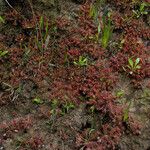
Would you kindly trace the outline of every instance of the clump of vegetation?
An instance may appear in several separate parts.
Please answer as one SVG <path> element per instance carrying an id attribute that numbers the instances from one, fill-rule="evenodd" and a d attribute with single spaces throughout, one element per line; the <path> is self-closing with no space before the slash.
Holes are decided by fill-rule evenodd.
<path id="1" fill-rule="evenodd" d="M 88 59 L 86 57 L 80 56 L 79 55 L 79 60 L 78 61 L 74 61 L 74 65 L 81 66 L 81 67 L 89 65 L 88 64 Z"/>
<path id="2" fill-rule="evenodd" d="M 38 104 L 42 104 L 44 102 L 38 97 L 37 97 L 33 99 L 33 103 Z"/>
<path id="3" fill-rule="evenodd" d="M 37 29 L 37 34 L 36 38 L 35 38 L 38 49 L 42 52 L 44 52 L 47 48 L 50 40 L 49 29 L 48 21 L 44 21 L 44 17 L 42 16 L 41 15 L 39 22 L 38 24 L 37 22 L 37 27 L 36 31 Z"/>
<path id="4" fill-rule="evenodd" d="M 148 14 L 148 10 L 146 9 L 149 5 L 150 6 L 148 3 L 144 2 L 143 2 L 138 6 L 140 7 L 136 10 L 133 10 L 133 12 L 136 17 L 137 18 L 142 17 L 140 16 L 147 15 Z"/>
<path id="5" fill-rule="evenodd" d="M 108 43 L 111 37 L 113 29 L 111 23 L 111 13 L 109 12 L 105 12 L 102 18 L 103 27 L 102 29 L 99 17 L 99 12 L 101 5 L 105 2 L 102 0 L 98 0 L 93 4 L 91 5 L 90 10 L 90 14 L 89 12 L 90 17 L 92 17 L 94 21 L 97 26 L 97 34 L 95 36 L 97 42 L 99 43 L 99 41 L 101 41 L 102 47 L 105 48 L 108 46 Z"/>
<path id="6" fill-rule="evenodd" d="M 53 99 L 51 103 L 51 114 L 54 115 L 58 112 L 57 111 L 59 103 L 57 99 Z"/>
<path id="7" fill-rule="evenodd" d="M 105 2 L 105 0 L 96 0 L 95 2 L 90 5 L 90 9 L 89 16 L 93 18 L 96 24 L 97 23 L 99 22 L 98 15 L 99 17 L 100 8 Z"/>
<path id="8" fill-rule="evenodd" d="M 120 90 L 116 92 L 116 96 L 119 98 L 123 97 L 125 94 L 124 90 Z"/>
<path id="9" fill-rule="evenodd" d="M 103 16 L 103 26 L 104 26 L 102 30 L 102 32 L 101 43 L 103 48 L 107 48 L 109 41 L 112 35 L 113 29 L 111 23 L 111 13 L 108 13 L 107 16 Z M 108 21 L 107 19 L 108 16 Z"/>
<path id="10" fill-rule="evenodd" d="M 128 105 L 124 110 L 123 118 L 123 122 L 126 122 L 126 124 L 129 120 L 129 112 L 132 102 L 130 101 Z"/>
<path id="11" fill-rule="evenodd" d="M 139 65 L 140 61 L 140 58 L 137 58 L 135 61 L 131 58 L 129 58 L 128 61 L 128 65 L 127 66 L 129 70 L 129 74 L 133 74 L 134 73 L 142 67 Z M 123 69 L 126 71 L 126 70 L 124 67 Z"/>
<path id="12" fill-rule="evenodd" d="M 63 103 L 62 110 L 61 114 L 64 115 L 69 112 L 69 110 L 76 108 L 75 107 L 75 105 L 71 102 L 67 103 L 67 101 L 64 105 Z"/>

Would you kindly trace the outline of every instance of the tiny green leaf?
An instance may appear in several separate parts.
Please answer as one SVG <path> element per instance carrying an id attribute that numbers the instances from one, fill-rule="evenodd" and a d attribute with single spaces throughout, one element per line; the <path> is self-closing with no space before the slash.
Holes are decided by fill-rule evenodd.
<path id="1" fill-rule="evenodd" d="M 95 131 L 95 129 L 90 129 L 89 134 L 90 136 L 91 134 L 91 133 Z"/>
<path id="2" fill-rule="evenodd" d="M 141 14 L 143 14 L 147 15 L 149 13 L 146 11 Z"/>
<path id="3" fill-rule="evenodd" d="M 131 101 L 130 101 L 128 106 L 127 107 L 124 111 L 123 120 L 125 122 L 127 122 L 129 118 L 129 110 L 131 105 Z"/>
<path id="4" fill-rule="evenodd" d="M 98 27 L 98 35 L 99 35 L 101 31 L 101 26 L 99 22 Z"/>
<path id="5" fill-rule="evenodd" d="M 136 69 L 140 69 L 142 67 L 138 65 L 137 64 Z"/>
<path id="6" fill-rule="evenodd" d="M 120 98 L 121 97 L 124 95 L 124 91 L 122 90 L 121 90 L 117 92 L 116 95 L 116 96 Z"/>
<path id="7" fill-rule="evenodd" d="M 94 8 L 92 4 L 90 7 L 90 9 L 89 16 L 92 17 L 93 17 L 94 12 Z"/>
<path id="8" fill-rule="evenodd" d="M 78 65 L 78 63 L 74 61 L 74 63 L 73 61 L 74 65 Z"/>
<path id="9" fill-rule="evenodd" d="M 123 121 L 126 122 L 127 122 L 129 117 L 129 113 L 128 110 L 125 110 L 124 112 Z"/>
<path id="10" fill-rule="evenodd" d="M 130 66 L 133 68 L 134 66 L 133 60 L 130 58 L 128 60 Z"/>
<path id="11" fill-rule="evenodd" d="M 51 104 L 52 109 L 56 109 L 57 105 L 58 107 L 58 103 L 57 99 L 54 99 Z"/>
<path id="12" fill-rule="evenodd" d="M 1 15 L 0 17 L 0 23 L 5 23 L 5 21 L 2 17 Z"/>
<path id="13" fill-rule="evenodd" d="M 34 98 L 33 101 L 33 103 L 38 104 L 42 104 L 44 102 L 39 98 Z"/>
<path id="14" fill-rule="evenodd" d="M 130 69 L 132 69 L 132 67 L 128 65 L 126 66 Z"/>
<path id="15" fill-rule="evenodd" d="M 46 36 L 48 34 L 49 28 L 48 22 L 47 20 L 45 29 L 46 31 Z"/>
<path id="16" fill-rule="evenodd" d="M 42 15 L 40 18 L 40 23 L 39 21 L 40 24 L 39 25 L 41 30 L 43 30 L 44 24 L 44 19 Z"/>
<path id="17" fill-rule="evenodd" d="M 140 11 L 141 13 L 144 9 L 145 5 L 143 2 L 140 6 Z"/>
<path id="18" fill-rule="evenodd" d="M 122 39 L 120 43 L 123 44 L 124 44 L 125 40 L 126 39 Z"/>
<path id="19" fill-rule="evenodd" d="M 6 56 L 5 55 L 9 52 L 7 51 L 1 51 L 0 49 L 0 57 Z"/>
<path id="20" fill-rule="evenodd" d="M 125 72 L 126 70 L 124 66 L 122 67 Z"/>
<path id="21" fill-rule="evenodd" d="M 139 64 L 140 60 L 140 58 L 137 58 L 135 61 L 135 66 Z"/>
<path id="22" fill-rule="evenodd" d="M 79 56 L 79 58 L 78 62 L 74 61 L 73 63 L 76 65 L 81 66 L 86 66 L 87 64 L 87 58 L 82 57 L 84 56 Z"/>

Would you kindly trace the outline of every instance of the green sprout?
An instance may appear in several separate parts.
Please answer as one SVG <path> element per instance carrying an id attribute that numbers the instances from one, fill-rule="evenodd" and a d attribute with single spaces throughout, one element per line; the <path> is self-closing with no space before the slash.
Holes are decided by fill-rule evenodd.
<path id="1" fill-rule="evenodd" d="M 61 114 L 64 115 L 64 114 L 69 112 L 70 109 L 74 109 L 75 107 L 75 105 L 73 103 L 69 102 L 67 103 L 66 103 L 63 105 Z"/>
<path id="2" fill-rule="evenodd" d="M 0 58 L 6 56 L 8 53 L 8 51 L 4 50 L 5 51 L 1 50 L 0 51 Z"/>
<path id="3" fill-rule="evenodd" d="M 97 28 L 97 35 L 96 33 L 95 38 L 97 42 L 98 44 L 99 42 L 100 37 L 99 39 L 101 32 L 101 26 L 99 21 Z"/>
<path id="4" fill-rule="evenodd" d="M 110 12 L 108 12 L 106 17 L 104 14 L 103 19 L 103 24 L 104 26 L 102 32 L 101 43 L 103 48 L 106 48 L 108 45 L 110 39 L 112 35 L 113 29 L 112 29 L 110 16 L 111 16 Z M 106 19 L 108 16 L 108 21 L 106 21 Z"/>
<path id="5" fill-rule="evenodd" d="M 0 23 L 5 23 L 5 21 L 3 17 L 1 15 L 0 17 Z"/>
<path id="6" fill-rule="evenodd" d="M 140 60 L 140 58 L 137 58 L 134 62 L 131 57 L 130 59 L 129 57 L 128 62 L 127 68 L 128 67 L 130 71 L 129 73 L 132 74 L 137 71 L 137 70 L 141 68 L 140 64 L 139 66 Z M 126 69 L 125 70 L 126 72 Z"/>
<path id="7" fill-rule="evenodd" d="M 58 100 L 57 99 L 53 99 L 51 103 L 51 112 L 53 115 L 56 114 L 56 110 L 58 107 Z"/>
<path id="8" fill-rule="evenodd" d="M 74 64 L 75 65 L 83 67 L 83 66 L 87 66 L 88 64 L 88 59 L 86 57 L 80 56 L 79 55 L 79 59 L 76 63 L 76 61 L 73 62 Z"/>
<path id="9" fill-rule="evenodd" d="M 93 20 L 95 21 L 96 24 L 98 22 L 99 10 L 101 6 L 105 3 L 105 0 L 96 0 L 95 2 L 91 4 L 89 14 L 90 17 L 94 19 Z"/>
<path id="10" fill-rule="evenodd" d="M 137 18 L 138 18 L 143 15 L 147 15 L 148 14 L 148 10 L 146 10 L 146 7 L 150 6 L 148 3 L 142 2 L 144 3 L 141 3 L 138 10 L 133 10 L 133 12 L 136 17 Z"/>
<path id="11" fill-rule="evenodd" d="M 35 104 L 39 104 L 38 105 L 43 103 L 43 101 L 38 97 L 37 97 L 33 99 L 33 103 Z"/>
<path id="12" fill-rule="evenodd" d="M 124 111 L 123 116 L 123 122 L 128 122 L 129 118 L 129 110 L 131 105 L 131 101 L 130 101 L 128 106 L 127 107 Z"/>
<path id="13" fill-rule="evenodd" d="M 42 52 L 47 49 L 48 45 L 50 40 L 49 31 L 48 21 L 44 22 L 44 17 L 42 16 L 41 15 L 40 20 L 37 26 L 38 26 L 37 31 L 36 42 L 38 49 Z"/>
<path id="14" fill-rule="evenodd" d="M 123 97 L 125 93 L 124 94 L 124 90 L 120 90 L 116 92 L 116 96 L 119 98 Z"/>

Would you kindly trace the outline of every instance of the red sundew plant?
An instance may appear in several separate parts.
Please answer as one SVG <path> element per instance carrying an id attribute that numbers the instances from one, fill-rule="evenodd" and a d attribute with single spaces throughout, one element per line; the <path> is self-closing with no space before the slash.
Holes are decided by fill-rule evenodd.
<path id="1" fill-rule="evenodd" d="M 114 29 L 123 29 L 124 22 L 123 18 L 120 13 L 116 11 L 117 12 L 113 12 L 112 15 L 112 21 L 114 25 Z"/>
<path id="2" fill-rule="evenodd" d="M 114 102 L 114 97 L 111 93 L 111 92 L 106 91 L 102 91 L 97 97 L 97 101 L 92 101 L 95 103 L 93 103 L 97 109 L 98 110 L 104 113 L 105 114 L 108 112 L 110 115 L 112 113 L 113 115 L 113 110 L 112 112 L 114 103 L 113 100 Z"/>
<path id="3" fill-rule="evenodd" d="M 14 26 L 15 26 L 19 25 L 22 21 L 22 20 L 21 16 L 17 13 L 15 12 L 17 11 L 10 11 L 5 14 L 5 19 L 6 19 L 8 23 L 10 23 Z"/>
<path id="4" fill-rule="evenodd" d="M 74 58 L 75 57 L 79 57 L 80 55 L 80 51 L 76 49 L 71 49 L 67 51 L 67 53 L 69 56 Z"/>
<path id="5" fill-rule="evenodd" d="M 42 137 L 38 135 L 39 136 L 34 136 L 29 139 L 25 142 L 32 150 L 40 150 L 41 149 L 43 145 L 43 141 Z"/>
<path id="6" fill-rule="evenodd" d="M 67 30 L 64 28 L 67 28 L 65 27 L 70 25 L 70 21 L 66 18 L 60 17 L 62 18 L 57 18 L 56 22 L 58 29 L 63 30 Z"/>
<path id="7" fill-rule="evenodd" d="M 108 0 L 106 1 L 112 5 L 114 5 L 117 10 L 123 11 L 127 9 L 128 10 L 132 8 L 133 6 L 132 1 L 128 0 L 122 0 L 124 1 L 118 0 L 113 0 L 115 1 Z"/>
<path id="8" fill-rule="evenodd" d="M 103 131 L 104 131 L 106 135 L 105 135 L 98 137 L 97 141 L 90 141 L 86 143 L 80 141 L 85 149 L 88 150 L 99 150 L 112 149 L 114 150 L 117 142 L 120 140 L 121 132 L 119 128 L 117 127 L 116 127 L 112 129 L 110 129 L 108 124 L 107 123 L 104 127 L 103 125 Z M 107 133 L 109 129 L 109 133 L 106 134 L 106 131 Z"/>
<path id="9" fill-rule="evenodd" d="M 129 77 L 132 79 L 132 84 L 133 82 L 135 86 L 138 82 L 138 86 L 139 85 L 141 81 L 145 78 L 149 78 L 150 74 L 150 67 L 149 62 L 148 64 L 145 60 L 147 59 L 144 55 L 144 57 L 142 55 L 143 58 L 140 58 L 140 68 L 131 74 L 130 73 L 131 70 L 127 67 L 128 65 L 128 57 L 122 54 L 123 53 L 118 53 L 115 57 L 111 58 L 111 65 L 115 71 L 119 71 L 120 73 L 124 73 Z M 143 60 L 145 58 L 144 62 Z"/>
<path id="10" fill-rule="evenodd" d="M 125 39 L 124 37 L 125 42 L 124 42 L 122 50 L 124 54 L 125 53 L 126 53 L 130 55 L 130 56 L 137 55 L 141 55 L 145 54 L 145 51 L 146 49 L 142 43 L 138 43 L 138 38 L 135 37 L 129 34 L 126 34 Z"/>
<path id="11" fill-rule="evenodd" d="M 26 19 L 21 22 L 21 25 L 23 29 L 34 29 L 36 25 L 35 26 L 35 21 L 32 17 L 32 19 Z"/>
<path id="12" fill-rule="evenodd" d="M 146 47 L 143 40 L 142 39 L 143 36 L 141 24 L 139 26 L 139 23 L 135 20 L 133 20 L 133 21 L 126 25 L 125 26 L 123 31 L 124 35 L 124 39 L 123 37 L 124 42 L 122 46 L 122 49 L 114 56 L 110 59 L 111 61 L 111 65 L 117 72 L 117 70 L 121 72 L 125 70 L 123 68 L 127 66 L 128 59 L 131 58 L 140 58 L 141 62 L 140 63 L 141 67 L 138 71 L 138 72 L 131 75 L 129 76 L 132 78 L 137 80 L 137 81 L 149 76 L 148 73 L 149 75 L 147 68 L 149 69 L 149 64 L 147 63 L 148 57 L 147 58 L 148 51 L 148 47 Z M 146 39 L 148 37 L 144 35 Z"/>
<path id="13" fill-rule="evenodd" d="M 125 66 L 126 63 L 128 58 L 127 56 L 120 52 L 111 58 L 110 59 L 110 63 L 111 67 L 115 70 L 113 71 L 123 71 L 123 68 L 121 67 Z"/>
<path id="14" fill-rule="evenodd" d="M 87 67 L 87 71 L 86 75 L 83 76 L 80 74 L 77 75 L 76 72 L 74 75 L 76 76 L 72 76 L 72 81 L 71 79 L 70 86 L 71 84 L 73 89 L 74 87 L 76 88 L 72 91 L 76 91 L 75 94 L 77 91 L 79 96 L 81 93 L 88 96 L 89 97 L 94 97 L 102 90 L 108 89 L 112 87 L 115 83 L 116 81 L 116 77 L 112 75 L 111 76 L 111 71 L 103 69 L 103 70 L 99 67 L 100 68 L 91 66 Z M 106 75 L 109 71 L 110 72 L 109 76 L 106 77 Z"/>
<path id="15" fill-rule="evenodd" d="M 84 145 L 85 149 L 95 149 L 99 150 L 111 149 L 115 149 L 116 145 L 120 140 L 120 138 L 122 134 L 123 130 L 121 121 L 122 119 L 122 108 L 118 106 L 117 107 L 112 104 L 111 107 L 109 103 L 110 110 L 111 111 L 107 113 L 110 115 L 106 117 L 110 117 L 111 118 L 105 118 L 106 116 L 105 114 L 103 117 L 104 117 L 103 119 L 108 119 L 107 123 L 105 122 L 103 122 L 101 127 L 100 130 L 102 131 L 97 138 L 97 140 L 90 141 L 88 142 L 84 142 L 84 138 L 83 135 L 79 135 L 82 137 L 77 136 L 77 141 L 79 142 L 78 144 Z M 113 102 L 112 98 L 114 97 L 110 96 L 110 101 Z M 115 113 L 111 116 L 111 112 L 113 113 Z M 104 94 L 103 97 L 104 99 Z M 106 114 L 106 112 L 104 113 Z M 118 117 L 119 115 L 119 119 Z M 117 119 L 117 123 L 116 121 Z M 102 115 L 102 112 L 101 113 Z"/>
<path id="16" fill-rule="evenodd" d="M 133 20 L 127 23 L 124 23 L 123 26 L 125 33 L 132 35 L 132 38 L 134 36 L 135 38 L 139 37 L 137 38 L 142 38 L 146 39 L 150 38 L 150 32 L 147 26 L 143 25 L 143 21 L 134 19 Z"/>
<path id="17" fill-rule="evenodd" d="M 11 122 L 5 122 L 1 124 L 0 125 L 0 130 L 4 135 L 6 132 L 6 137 L 8 133 L 9 134 L 18 133 L 18 132 L 28 130 L 32 125 L 32 117 L 30 116 L 26 116 L 28 117 L 22 118 L 23 117 L 17 118 L 16 119 L 9 121 Z"/>
<path id="18" fill-rule="evenodd" d="M 77 89 L 74 89 L 72 85 L 70 84 L 66 84 L 63 82 L 56 82 L 55 81 L 54 86 L 56 88 L 52 89 L 50 97 L 51 100 L 55 99 L 59 99 L 58 100 L 63 102 L 64 101 L 70 101 L 70 100 L 77 103 L 77 95 L 80 95 L 77 93 Z"/>

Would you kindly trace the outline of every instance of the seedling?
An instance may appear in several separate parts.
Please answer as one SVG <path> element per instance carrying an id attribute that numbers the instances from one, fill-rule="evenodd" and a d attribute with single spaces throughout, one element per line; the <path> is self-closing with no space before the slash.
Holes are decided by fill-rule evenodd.
<path id="1" fill-rule="evenodd" d="M 37 97 L 33 99 L 33 103 L 35 104 L 39 104 L 38 105 L 43 103 L 43 101 L 39 98 Z"/>
<path id="2" fill-rule="evenodd" d="M 88 131 L 87 129 L 85 140 L 88 141 L 89 141 L 92 134 L 93 132 L 94 134 L 95 130 L 94 128 L 88 128 Z M 83 149 L 82 148 L 82 150 L 83 150 Z"/>
<path id="3" fill-rule="evenodd" d="M 123 92 L 125 91 L 121 90 L 116 92 L 116 96 L 119 98 L 123 97 L 125 93 Z"/>
<path id="4" fill-rule="evenodd" d="M 92 19 L 93 18 L 94 21 L 97 26 L 97 33 L 93 36 L 88 38 L 93 39 L 97 42 L 99 42 L 99 39 L 101 31 L 101 26 L 99 20 L 99 16 L 98 18 L 99 14 L 99 10 L 102 5 L 103 3 L 104 5 L 105 0 L 96 0 L 95 3 L 91 4 L 89 15 Z"/>
<path id="5" fill-rule="evenodd" d="M 123 118 L 123 122 L 128 122 L 129 118 L 129 110 L 131 105 L 131 101 L 130 101 L 128 106 L 127 107 L 124 111 Z"/>
<path id="6" fill-rule="evenodd" d="M 25 45 L 24 49 L 24 53 L 22 59 L 23 59 L 22 64 L 26 64 L 28 62 L 31 55 L 31 50 L 27 47 Z"/>
<path id="7" fill-rule="evenodd" d="M 67 103 L 65 103 L 62 108 L 62 113 L 60 114 L 65 115 L 63 114 L 70 112 L 68 111 L 75 108 L 75 105 L 73 103 L 69 102 Z"/>
<path id="8" fill-rule="evenodd" d="M 143 15 L 147 15 L 148 14 L 148 10 L 147 12 L 146 7 L 150 6 L 148 3 L 142 2 L 144 3 L 141 3 L 138 10 L 133 10 L 133 12 L 136 17 L 137 18 L 138 18 Z"/>
<path id="9" fill-rule="evenodd" d="M 133 74 L 135 72 L 142 67 L 139 65 L 140 61 L 140 58 L 137 58 L 134 62 L 131 57 L 130 59 L 129 57 L 128 61 L 128 65 L 127 66 L 130 71 L 129 74 Z M 125 71 L 127 70 L 123 67 L 123 68 Z"/>
<path id="10" fill-rule="evenodd" d="M 89 131 L 89 137 L 94 130 L 95 132 L 95 129 L 91 128 Z"/>
<path id="11" fill-rule="evenodd" d="M 105 0 L 96 0 L 95 3 L 91 4 L 89 14 L 90 18 L 91 16 L 95 22 L 96 23 L 98 23 L 99 9 L 100 8 L 103 3 L 104 5 Z"/>
<path id="12" fill-rule="evenodd" d="M 113 30 L 111 24 L 111 19 L 110 18 L 111 14 L 108 12 L 106 16 L 104 14 L 103 19 L 103 26 L 104 26 L 102 30 L 102 34 L 101 41 L 102 47 L 105 48 L 107 47 L 110 39 L 112 35 Z M 106 21 L 106 18 L 108 18 L 108 21 Z"/>
<path id="13" fill-rule="evenodd" d="M 56 114 L 56 110 L 58 106 L 58 102 L 57 99 L 54 99 L 51 103 L 51 112 L 53 115 Z"/>
<path id="14" fill-rule="evenodd" d="M 91 3 L 90 9 L 89 16 L 92 17 L 95 22 L 97 22 L 98 17 L 99 13 L 99 9 L 97 5 L 96 4 L 96 3 L 92 4 Z"/>
<path id="15" fill-rule="evenodd" d="M 51 104 L 50 102 L 50 107 L 51 111 L 50 109 L 51 117 L 51 119 L 45 123 L 49 126 L 47 127 L 50 127 L 51 128 L 55 122 L 56 117 L 58 113 L 58 109 L 59 103 L 57 99 L 52 99 Z"/>
<path id="16" fill-rule="evenodd" d="M 38 49 L 42 52 L 47 49 L 50 39 L 50 37 L 48 33 L 49 33 L 49 30 L 48 21 L 44 22 L 44 17 L 42 16 L 41 15 L 40 20 L 38 24 L 37 33 L 36 42 Z"/>
<path id="17" fill-rule="evenodd" d="M 67 50 L 64 55 L 64 64 L 67 66 L 69 66 L 69 62 Z"/>
<path id="18" fill-rule="evenodd" d="M 125 39 L 122 39 L 119 44 L 118 46 L 120 50 L 121 48 L 122 50 L 123 46 L 124 42 L 125 44 Z"/>
<path id="19" fill-rule="evenodd" d="M 5 51 L 0 50 L 0 58 L 6 56 L 8 53 L 8 51 L 4 50 Z"/>
<path id="20" fill-rule="evenodd" d="M 1 15 L 0 17 L 0 23 L 5 23 L 5 21 L 3 17 Z"/>
<path id="21" fill-rule="evenodd" d="M 80 56 L 79 55 L 79 59 L 76 63 L 76 61 L 74 61 L 74 65 L 81 66 L 81 67 L 89 65 L 88 64 L 88 59 L 86 57 Z"/>
<path id="22" fill-rule="evenodd" d="M 97 29 L 97 34 L 95 35 L 96 39 L 96 40 L 99 44 L 99 39 L 101 32 L 101 26 L 99 21 Z"/>
<path id="23" fill-rule="evenodd" d="M 95 111 L 96 110 L 94 106 L 94 105 L 90 107 L 90 111 L 93 115 Z"/>

